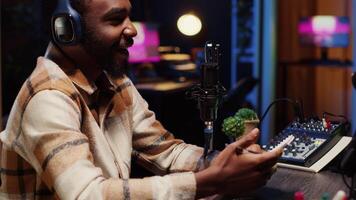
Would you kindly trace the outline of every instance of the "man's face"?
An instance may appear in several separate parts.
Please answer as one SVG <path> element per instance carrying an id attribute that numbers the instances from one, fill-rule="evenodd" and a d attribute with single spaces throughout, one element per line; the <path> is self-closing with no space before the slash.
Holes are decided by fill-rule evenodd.
<path id="1" fill-rule="evenodd" d="M 131 7 L 130 0 L 91 0 L 86 3 L 83 16 L 84 26 L 84 34 L 83 47 L 96 62 L 99 65 L 113 75 L 118 76 L 122 76 L 125 72 L 127 68 L 129 54 L 127 48 L 133 45 L 133 38 L 138 33 L 129 18 Z"/>

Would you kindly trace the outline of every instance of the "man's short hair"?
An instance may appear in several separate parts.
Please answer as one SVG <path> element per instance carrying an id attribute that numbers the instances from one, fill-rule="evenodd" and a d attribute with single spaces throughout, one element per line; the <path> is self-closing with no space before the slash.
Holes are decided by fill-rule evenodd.
<path id="1" fill-rule="evenodd" d="M 88 0 L 70 0 L 71 2 L 72 7 L 80 14 L 82 15 L 84 11 L 85 7 L 85 2 L 86 4 Z"/>

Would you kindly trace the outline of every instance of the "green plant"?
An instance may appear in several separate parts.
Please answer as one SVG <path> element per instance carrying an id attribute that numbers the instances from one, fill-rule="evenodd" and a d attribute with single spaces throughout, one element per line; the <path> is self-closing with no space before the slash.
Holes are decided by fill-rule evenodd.
<path id="1" fill-rule="evenodd" d="M 222 130 L 227 136 L 236 137 L 240 136 L 244 131 L 245 127 L 244 126 L 244 122 L 241 118 L 237 117 L 234 117 L 232 116 L 225 119 L 224 120 L 222 126 Z"/>
<path id="2" fill-rule="evenodd" d="M 224 120 L 222 126 L 222 131 L 228 136 L 232 137 L 237 138 L 242 135 L 245 131 L 246 127 L 245 126 L 245 121 L 254 120 L 258 120 L 258 116 L 257 115 L 253 110 L 246 108 L 242 108 L 237 111 L 234 116 L 231 116 L 225 119 Z"/>
<path id="3" fill-rule="evenodd" d="M 239 117 L 244 120 L 254 120 L 258 119 L 258 117 L 256 113 L 252 110 L 248 108 L 242 108 L 240 109 L 239 109 L 237 113 L 236 112 L 235 117 Z"/>

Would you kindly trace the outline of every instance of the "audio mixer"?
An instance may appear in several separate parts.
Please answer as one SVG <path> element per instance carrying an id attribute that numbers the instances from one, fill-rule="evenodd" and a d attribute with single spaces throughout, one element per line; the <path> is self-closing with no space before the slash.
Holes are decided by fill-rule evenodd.
<path id="1" fill-rule="evenodd" d="M 303 122 L 298 121 L 294 121 L 272 139 L 268 145 L 263 145 L 262 148 L 268 151 L 273 149 L 277 146 L 288 137 L 294 136 L 294 140 L 289 144 L 284 147 L 284 151 L 279 161 L 280 162 L 284 163 L 309 167 L 317 161 L 337 143 L 346 132 L 345 123 L 339 122 L 331 122 L 323 120 L 317 119 L 309 119 Z"/>

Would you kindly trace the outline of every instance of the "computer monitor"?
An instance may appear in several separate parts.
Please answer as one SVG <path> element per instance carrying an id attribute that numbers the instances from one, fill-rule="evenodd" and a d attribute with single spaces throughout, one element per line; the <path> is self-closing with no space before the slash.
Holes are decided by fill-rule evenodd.
<path id="1" fill-rule="evenodd" d="M 137 35 L 134 39 L 134 44 L 133 46 L 129 48 L 130 57 L 129 58 L 129 63 L 144 63 L 148 62 L 152 63 L 161 61 L 160 60 L 159 51 L 158 52 L 159 42 L 159 36 L 158 29 L 157 25 L 151 23 L 137 22 L 133 22 L 137 30 Z"/>
<path id="2" fill-rule="evenodd" d="M 298 24 L 298 30 L 300 42 L 304 45 L 311 45 L 324 48 L 335 47 L 345 47 L 349 46 L 350 29 L 350 25 L 349 18 L 345 17 L 324 15 L 319 15 L 317 16 L 305 17 L 301 18 Z"/>

